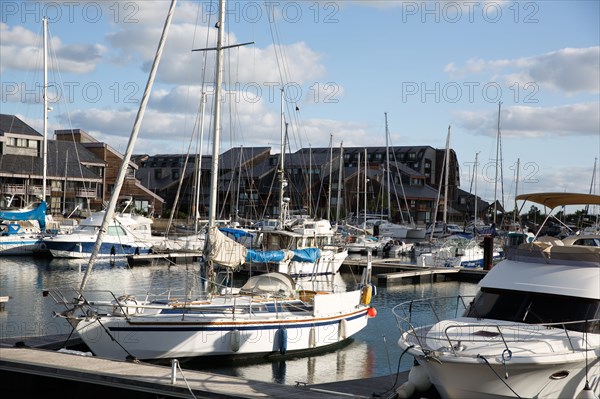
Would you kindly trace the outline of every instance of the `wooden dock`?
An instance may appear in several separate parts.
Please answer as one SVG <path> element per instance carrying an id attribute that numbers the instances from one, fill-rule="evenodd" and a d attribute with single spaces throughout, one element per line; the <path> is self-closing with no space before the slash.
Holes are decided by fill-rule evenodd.
<path id="1" fill-rule="evenodd" d="M 408 379 L 408 370 L 394 375 L 310 385 L 302 382 L 290 385 L 263 382 L 236 377 L 182 368 L 179 363 L 174 362 L 169 366 L 140 362 L 117 361 L 96 357 L 86 352 L 71 350 L 53 350 L 62 347 L 72 347 L 81 341 L 76 337 L 56 335 L 44 337 L 9 338 L 0 340 L 0 373 L 4 380 L 9 380 L 17 384 L 21 396 L 65 396 L 65 392 L 85 392 L 86 398 L 154 398 L 158 397 L 167 398 L 293 398 L 303 399 L 308 397 L 317 399 L 342 398 L 368 399 L 373 397 L 390 398 L 395 397 L 395 389 Z M 422 397 L 437 398 L 434 391 L 427 396 Z"/>
<path id="2" fill-rule="evenodd" d="M 261 382 L 215 374 L 190 370 L 182 370 L 178 367 L 159 366 L 151 364 L 109 360 L 95 357 L 30 348 L 0 348 L 0 370 L 38 376 L 57 378 L 88 384 L 115 387 L 127 390 L 134 394 L 138 392 L 169 397 L 180 397 L 243 398 L 304 398 L 308 396 L 315 398 L 330 398 L 335 396 L 321 392 L 314 392 L 308 387 L 295 387 Z"/>
<path id="3" fill-rule="evenodd" d="M 444 277 L 451 274 L 459 273 L 461 269 L 455 268 L 419 268 L 425 270 L 410 270 L 398 272 L 377 274 L 376 276 L 378 284 L 392 284 L 400 282 L 408 281 L 412 284 L 416 284 L 426 282 L 435 282 L 437 277 Z"/>
<path id="4" fill-rule="evenodd" d="M 194 251 L 192 252 L 175 252 L 155 253 L 147 254 L 127 255 L 127 261 L 130 266 L 150 265 L 159 264 L 185 264 L 199 261 L 203 253 Z"/>
<path id="5" fill-rule="evenodd" d="M 377 285 L 410 284 L 416 284 L 429 282 L 442 281 L 449 278 L 460 280 L 478 281 L 487 274 L 487 270 L 473 268 L 433 267 L 424 267 L 405 262 L 401 259 L 393 258 L 386 258 L 382 259 L 373 259 L 371 264 L 372 266 L 372 275 L 375 277 Z M 359 271 L 366 267 L 366 260 L 362 259 L 348 259 L 344 261 L 344 265 L 351 268 L 356 271 Z"/>

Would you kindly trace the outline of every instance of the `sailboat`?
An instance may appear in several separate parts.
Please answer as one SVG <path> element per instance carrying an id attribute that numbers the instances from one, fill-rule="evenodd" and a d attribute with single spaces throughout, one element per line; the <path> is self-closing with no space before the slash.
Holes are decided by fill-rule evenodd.
<path id="1" fill-rule="evenodd" d="M 42 248 L 42 239 L 46 230 L 46 214 L 47 204 L 45 200 L 46 192 L 47 152 L 47 121 L 48 105 L 47 90 L 48 86 L 47 79 L 47 25 L 48 21 L 45 17 L 42 21 L 43 29 L 43 59 L 44 77 L 43 92 L 42 96 L 43 100 L 43 135 L 42 162 L 43 176 L 42 180 L 41 201 L 34 205 L 17 210 L 8 209 L 0 211 L 0 256 L 11 255 L 31 255 L 38 250 Z"/>
<path id="2" fill-rule="evenodd" d="M 41 201 L 40 203 L 30 207 L 14 210 L 4 210 L 0 211 L 0 256 L 15 255 L 32 255 L 35 251 L 41 247 L 41 241 L 46 224 L 46 201 Z"/>
<path id="3" fill-rule="evenodd" d="M 389 143 L 388 143 L 390 136 L 388 126 L 387 112 L 384 113 L 385 117 L 386 143 L 386 160 L 387 164 L 386 169 L 387 189 L 388 221 L 379 224 L 379 234 L 382 236 L 392 237 L 396 239 L 411 238 L 409 239 L 425 239 L 425 228 L 419 227 L 415 224 L 409 209 L 404 191 L 404 187 L 401 176 L 399 180 L 403 192 L 403 196 L 410 221 L 409 225 L 392 223 L 391 204 L 391 192 L 392 186 L 390 183 L 390 176 L 391 172 L 390 165 L 390 158 Z M 402 209 L 398 201 L 398 209 L 402 216 Z M 398 196 L 396 192 L 396 200 L 398 200 Z M 394 185 L 394 192 L 395 190 L 395 183 Z"/>
<path id="4" fill-rule="evenodd" d="M 347 289 L 333 278 L 328 281 L 318 282 L 314 279 L 293 279 L 289 274 L 276 272 L 252 276 L 239 288 L 217 281 L 215 266 L 227 268 L 226 281 L 232 281 L 231 274 L 245 262 L 246 248 L 223 234 L 215 223 L 220 124 L 220 113 L 222 74 L 221 69 L 223 49 L 231 47 L 223 45 L 225 1 L 220 1 L 216 51 L 217 59 L 213 135 L 213 152 L 207 245 L 200 268 L 200 291 L 195 295 L 187 289 L 179 296 L 163 294 L 152 297 L 147 291 L 138 296 L 133 293 L 120 295 L 109 291 L 85 291 L 85 284 L 92 269 L 94 257 L 91 259 L 80 287 L 73 292 L 57 289 L 49 290 L 44 293 L 66 309 L 56 315 L 67 320 L 95 356 L 121 360 L 130 359 L 149 360 L 223 356 L 257 356 L 282 355 L 318 349 L 337 344 L 347 339 L 366 327 L 368 319 L 376 314 L 370 303 L 373 291 L 371 284 L 371 263 L 364 269 L 360 282 Z M 123 163 L 127 164 L 151 86 L 176 2 L 173 0 L 138 114 Z M 120 189 L 118 185 L 125 172 L 121 169 L 105 218 L 109 218 Z M 100 247 L 101 233 L 95 246 Z"/>
<path id="5" fill-rule="evenodd" d="M 283 113 L 284 94 L 282 89 L 281 94 L 281 140 L 279 178 L 279 187 L 280 209 L 279 216 L 273 228 L 262 229 L 252 232 L 252 238 L 243 270 L 253 272 L 281 272 L 289 274 L 294 278 L 303 277 L 313 277 L 319 275 L 337 275 L 344 261 L 348 256 L 348 250 L 345 244 L 336 243 L 337 229 L 332 226 L 329 218 L 325 219 L 314 218 L 309 216 L 301 216 L 291 217 L 289 209 L 291 199 L 284 194 L 287 183 L 285 176 L 285 145 L 287 134 L 287 125 Z"/>

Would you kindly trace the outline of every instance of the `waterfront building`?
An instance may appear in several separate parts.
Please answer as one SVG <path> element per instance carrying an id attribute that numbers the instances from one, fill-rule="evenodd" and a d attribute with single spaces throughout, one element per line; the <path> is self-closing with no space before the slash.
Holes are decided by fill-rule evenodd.
<path id="1" fill-rule="evenodd" d="M 436 211 L 436 202 L 444 183 L 443 159 L 446 151 L 428 146 L 397 146 L 388 148 L 374 146 L 342 148 L 304 148 L 284 156 L 284 196 L 289 199 L 289 211 L 298 215 L 307 214 L 335 221 L 347 221 L 365 212 L 365 195 L 368 214 L 390 215 L 393 222 L 412 221 L 423 226 L 434 219 L 440 220 L 445 199 L 442 194 Z M 85 213 L 102 209 L 110 196 L 123 155 L 106 143 L 100 142 L 81 129 L 54 130 L 55 140 L 48 140 L 47 189 L 45 195 L 52 215 L 68 214 L 75 210 Z M 121 194 L 133 198 L 137 209 L 156 216 L 168 216 L 174 208 L 176 218 L 207 215 L 210 178 L 211 156 L 194 154 L 133 155 Z M 239 147 L 229 148 L 219 158 L 219 218 L 244 223 L 248 221 L 278 216 L 280 211 L 280 154 L 273 154 L 270 147 Z M 0 205 L 23 206 L 41 199 L 43 136 L 15 115 L 0 115 Z M 447 220 L 463 224 L 471 209 L 464 204 L 472 203 L 474 196 L 460 189 L 460 174 L 456 153 L 450 149 Z M 479 209 L 485 210 L 487 203 L 478 198 Z"/>

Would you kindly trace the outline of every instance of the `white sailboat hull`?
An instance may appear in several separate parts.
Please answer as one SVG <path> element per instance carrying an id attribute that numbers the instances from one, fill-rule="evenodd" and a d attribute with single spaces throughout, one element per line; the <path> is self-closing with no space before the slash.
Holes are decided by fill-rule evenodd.
<path id="1" fill-rule="evenodd" d="M 42 234 L 37 235 L 27 235 L 5 236 L 0 237 L 0 256 L 28 255 L 32 255 L 37 251 L 42 251 Z"/>
<path id="2" fill-rule="evenodd" d="M 132 312 L 127 319 L 122 315 L 110 315 L 93 318 L 81 318 L 75 328 L 85 343 L 96 356 L 122 360 L 130 356 L 140 359 L 184 358 L 210 356 L 257 356 L 308 350 L 320 348 L 338 343 L 355 334 L 367 325 L 368 315 L 368 305 L 347 305 L 345 310 L 340 312 L 335 310 L 341 304 L 359 304 L 361 291 L 353 291 L 344 293 L 315 295 L 315 307 L 312 312 L 286 311 L 280 307 L 284 303 L 254 304 L 257 312 L 247 312 L 242 304 L 238 309 L 233 307 L 233 297 L 223 303 L 223 308 L 219 311 L 215 310 L 215 300 L 203 310 L 202 306 L 179 310 L 175 307 L 144 307 L 132 303 L 127 311 Z M 324 297 L 321 304 L 319 296 Z"/>

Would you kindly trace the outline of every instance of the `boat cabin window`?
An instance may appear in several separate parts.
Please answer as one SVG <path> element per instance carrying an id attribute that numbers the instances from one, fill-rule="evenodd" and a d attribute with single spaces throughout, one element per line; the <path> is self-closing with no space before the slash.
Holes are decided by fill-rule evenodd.
<path id="1" fill-rule="evenodd" d="M 574 241 L 572 245 L 591 246 L 597 247 L 600 246 L 600 239 L 596 238 L 582 238 L 575 241 Z"/>
<path id="2" fill-rule="evenodd" d="M 99 229 L 99 227 L 97 226 L 84 225 L 80 225 L 74 229 L 74 232 L 84 234 L 95 234 Z"/>
<path id="3" fill-rule="evenodd" d="M 565 323 L 565 329 L 593 333 L 600 333 L 600 301 L 593 299 L 571 297 L 556 295 L 550 295 L 537 293 L 483 288 L 474 299 L 465 312 L 463 316 L 484 319 L 492 319 L 533 324 L 554 323 Z"/>
<path id="4" fill-rule="evenodd" d="M 107 234 L 110 236 L 126 236 L 127 234 L 127 232 L 120 226 L 109 226 Z"/>

